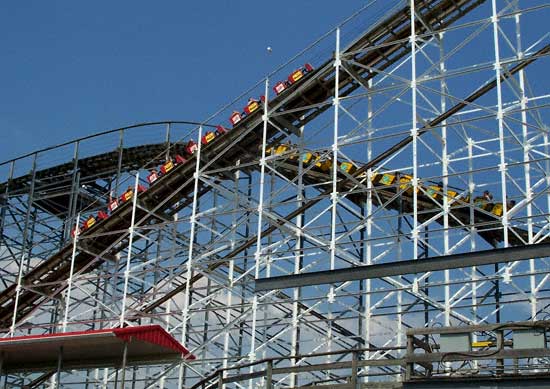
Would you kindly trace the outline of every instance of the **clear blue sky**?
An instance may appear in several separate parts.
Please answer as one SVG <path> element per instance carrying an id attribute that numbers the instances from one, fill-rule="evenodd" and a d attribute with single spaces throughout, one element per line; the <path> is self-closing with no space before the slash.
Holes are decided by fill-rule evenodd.
<path id="1" fill-rule="evenodd" d="M 0 9 L 0 153 L 2 161 L 30 151 L 101 131 L 143 121 L 168 120 L 200 120 L 249 86 L 366 3 L 360 0 L 332 1 L 306 0 L 250 1 L 144 1 L 77 1 L 34 0 L 30 1 L 4 1 Z M 266 49 L 268 45 L 273 47 L 273 53 L 268 55 Z"/>

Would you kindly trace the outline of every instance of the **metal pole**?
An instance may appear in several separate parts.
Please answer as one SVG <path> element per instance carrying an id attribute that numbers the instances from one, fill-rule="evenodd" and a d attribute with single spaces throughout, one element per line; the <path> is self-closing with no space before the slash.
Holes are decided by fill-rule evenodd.
<path id="1" fill-rule="evenodd" d="M 202 145 L 201 139 L 202 135 L 202 126 L 199 126 L 197 143 L 198 147 L 196 153 L 194 180 L 194 188 L 192 208 L 192 212 L 190 220 L 190 238 L 188 252 L 188 257 L 186 265 L 186 284 L 185 288 L 183 309 L 181 343 L 185 345 L 187 334 L 187 329 L 189 317 L 189 311 L 188 313 L 191 288 L 191 280 L 193 272 L 192 266 L 194 243 L 196 224 L 196 219 L 198 204 L 198 191 Z M 183 361 L 180 365 L 178 377 L 178 386 L 180 389 L 183 385 L 184 376 L 183 376 L 184 364 Z"/>
<path id="2" fill-rule="evenodd" d="M 7 208 L 9 204 L 9 189 L 10 183 L 13 178 L 14 169 L 15 165 L 15 161 L 12 161 L 10 164 L 8 179 L 6 183 L 4 194 L 4 198 L 0 204 L 1 208 L 0 215 L 0 238 L 1 236 L 3 239 L 5 221 L 5 217 Z"/>
<path id="3" fill-rule="evenodd" d="M 78 163 L 79 149 L 80 142 L 76 140 L 74 149 L 73 160 L 73 170 L 71 180 L 71 190 L 69 204 L 67 211 L 66 221 L 64 235 L 61 243 L 61 247 L 64 245 L 69 236 L 71 228 L 73 218 L 78 205 L 79 181 Z"/>
<path id="4" fill-rule="evenodd" d="M 262 246 L 261 241 L 262 237 L 263 207 L 265 179 L 266 157 L 267 130 L 268 122 L 268 106 L 269 84 L 269 79 L 266 77 L 264 92 L 265 99 L 264 104 L 264 111 L 262 117 L 263 121 L 262 144 L 262 149 L 260 163 L 260 167 L 259 198 L 257 211 L 258 215 L 256 250 L 254 256 L 255 279 L 259 278 L 261 261 Z M 253 297 L 252 308 L 253 309 L 250 336 L 250 348 L 248 357 L 251 362 L 255 361 L 256 357 L 256 352 L 255 339 L 257 320 L 258 296 L 256 292 Z M 254 366 L 250 366 L 250 373 L 254 372 Z M 250 380 L 249 387 L 252 388 L 252 380 Z"/>
<path id="5" fill-rule="evenodd" d="M 0 384 L 1 384 L 3 373 L 4 354 L 4 352 L 1 352 L 0 355 Z"/>
<path id="6" fill-rule="evenodd" d="M 473 139 L 468 137 L 467 139 L 468 161 L 468 172 L 469 170 L 468 179 L 468 192 L 469 229 L 470 252 L 476 252 L 476 231 L 473 201 L 475 186 L 473 175 L 473 143 L 474 143 Z M 476 266 L 472 266 L 471 271 L 471 277 L 472 281 L 471 286 L 472 317 L 477 318 L 478 313 L 477 298 L 477 291 L 478 285 L 477 281 L 478 275 Z M 472 336 L 473 341 L 477 341 L 477 334 L 474 332 Z M 473 361 L 473 365 L 477 367 L 477 361 Z"/>
<path id="7" fill-rule="evenodd" d="M 333 102 L 334 111 L 333 118 L 332 171 L 331 213 L 331 228 L 330 251 L 330 270 L 334 270 L 335 266 L 336 248 L 336 235 L 338 192 L 338 144 L 339 122 L 339 106 L 340 102 L 339 95 L 340 70 L 341 66 L 340 47 L 340 28 L 336 28 L 335 55 L 335 59 L 334 63 L 335 73 L 335 84 Z M 335 300 L 335 292 L 334 287 L 331 283 L 327 298 L 328 305 L 327 322 L 327 332 L 326 337 L 327 349 L 328 353 L 332 350 L 333 334 L 332 335 L 333 319 L 333 304 Z M 332 359 L 332 355 L 327 355 L 327 362 L 330 363 Z M 330 375 L 330 370 L 327 370 L 327 379 Z"/>
<path id="8" fill-rule="evenodd" d="M 528 244 L 536 243 L 533 240 L 534 235 L 533 224 L 533 206 L 532 202 L 533 196 L 533 191 L 531 185 L 531 175 L 530 170 L 531 164 L 530 147 L 531 149 L 527 121 L 527 103 L 528 99 L 525 90 L 525 70 L 523 69 L 518 72 L 519 79 L 521 119 L 524 174 L 524 182 L 527 220 Z M 536 321 L 537 309 L 537 293 L 535 272 L 536 272 L 535 260 L 533 258 L 529 260 L 530 278 L 530 291 L 531 319 Z M 515 14 L 516 34 L 517 56 L 520 61 L 524 58 L 522 46 L 521 33 L 520 14 Z"/>
<path id="9" fill-rule="evenodd" d="M 127 298 L 131 264 L 132 248 L 135 229 L 135 221 L 137 204 L 138 192 L 139 176 L 139 172 L 136 172 L 135 178 L 132 208 L 131 220 L 131 224 L 129 228 L 129 234 L 128 251 L 125 269 L 124 278 L 124 286 L 121 306 L 121 310 L 120 321 L 119 323 L 120 327 L 124 327 L 126 302 Z"/>
<path id="10" fill-rule="evenodd" d="M 272 360 L 268 360 L 267 362 L 266 375 L 266 389 L 271 389 L 272 387 L 272 382 L 273 366 L 273 362 Z"/>
<path id="11" fill-rule="evenodd" d="M 338 165 L 338 155 L 339 111 L 339 106 L 340 102 L 339 97 L 339 78 L 341 64 L 340 53 L 340 29 L 336 28 L 336 37 L 335 60 L 334 64 L 335 72 L 335 87 L 333 100 L 334 112 L 333 142 L 332 147 L 333 156 L 332 171 L 332 191 L 331 198 L 332 202 L 331 213 L 331 231 L 330 254 L 330 270 L 335 269 L 336 243 L 336 239 L 337 207 L 338 201 L 337 197 L 338 193 L 337 183 Z M 329 304 L 334 300 L 334 288 L 331 284 L 329 295 Z"/>
<path id="12" fill-rule="evenodd" d="M 32 169 L 32 177 L 31 186 L 28 197 L 27 208 L 24 227 L 23 233 L 22 248 L 22 253 L 20 261 L 19 268 L 16 290 L 16 293 L 12 321 L 10 329 L 10 337 L 13 337 L 17 320 L 17 316 L 19 299 L 21 291 L 23 274 L 23 268 L 26 257 L 26 246 L 28 233 L 29 223 L 33 201 L 35 185 L 36 171 L 37 153 L 34 154 Z"/>
<path id="13" fill-rule="evenodd" d="M 411 34 L 410 38 L 411 50 L 411 81 L 412 103 L 412 126 L 411 131 L 412 143 L 413 187 L 413 227 L 412 231 L 413 247 L 413 258 L 418 259 L 419 232 L 418 221 L 418 170 L 417 147 L 418 130 L 417 113 L 416 56 L 416 30 L 415 7 L 414 0 L 410 0 L 410 16 Z M 402 346 L 402 338 L 403 328 L 401 308 L 401 298 L 402 291 L 398 290 L 398 329 L 397 346 Z"/>
<path id="14" fill-rule="evenodd" d="M 501 222 L 503 226 L 503 246 L 508 248 L 508 214 L 507 210 L 506 167 L 505 153 L 504 136 L 504 115 L 502 103 L 502 94 L 501 77 L 502 67 L 500 59 L 499 44 L 499 30 L 498 21 L 499 17 L 497 13 L 496 4 L 496 0 L 492 0 L 492 12 L 493 34 L 494 43 L 495 65 L 496 80 L 497 102 L 497 115 L 499 135 L 499 149 L 500 165 L 499 165 L 501 184 L 501 191 L 503 212 Z M 508 275 L 510 270 L 507 264 L 504 272 Z"/>
<path id="15" fill-rule="evenodd" d="M 291 355 L 298 355 L 300 350 L 299 344 L 300 340 L 300 331 L 298 318 L 300 311 L 298 302 L 300 298 L 301 294 L 300 288 L 293 288 L 292 320 Z M 295 252 L 294 257 L 294 274 L 300 274 L 303 261 L 303 242 L 301 232 L 304 225 L 305 214 L 300 213 L 296 218 L 296 225 L 298 229 L 296 232 L 296 243 L 294 248 Z M 297 201 L 297 207 L 301 207 L 303 203 L 304 197 L 303 169 L 304 165 L 302 156 L 304 151 L 304 126 L 300 127 L 298 150 L 298 162 Z M 290 376 L 290 387 L 294 387 L 298 385 L 298 375 L 293 371 Z M 291 362 L 291 366 L 295 366 L 299 363 L 299 358 L 293 358 Z"/>
<path id="16" fill-rule="evenodd" d="M 353 351 L 352 354 L 351 376 L 351 380 L 350 384 L 353 389 L 357 389 L 358 385 L 358 353 L 355 351 Z"/>
<path id="17" fill-rule="evenodd" d="M 227 291 L 225 325 L 229 328 L 232 320 L 231 311 L 232 313 L 233 295 L 234 265 L 234 261 L 232 258 L 229 262 L 228 273 L 228 283 L 231 287 Z M 222 369 L 226 369 L 228 366 L 230 335 L 230 331 L 226 331 L 224 338 L 224 343 Z M 234 173 L 234 190 L 237 195 L 234 199 L 234 205 L 235 209 L 239 209 L 239 201 L 238 197 L 239 190 L 240 170 L 238 170 L 240 163 L 239 159 L 236 163 L 237 170 Z M 231 232 L 230 249 L 234 249 L 237 237 L 237 214 L 235 211 L 232 216 Z M 223 379 L 223 370 L 220 374 L 220 383 Z"/>
<path id="18" fill-rule="evenodd" d="M 170 145 L 171 127 L 171 123 L 168 123 L 166 127 L 166 147 L 165 160 L 169 160 L 170 156 L 170 151 L 171 143 Z"/>
<path id="19" fill-rule="evenodd" d="M 121 389 L 124 389 L 125 387 L 125 377 L 127 360 L 128 342 L 126 341 L 125 340 L 124 344 L 122 361 L 121 372 Z"/>
<path id="20" fill-rule="evenodd" d="M 57 389 L 60 387 L 61 373 L 62 366 L 63 360 L 63 346 L 61 346 L 59 350 L 58 358 L 58 362 L 57 366 L 55 384 L 55 388 Z"/>
<path id="21" fill-rule="evenodd" d="M 218 373 L 218 389 L 223 389 L 224 385 L 223 380 L 223 376 L 224 372 L 223 370 Z"/>
<path id="22" fill-rule="evenodd" d="M 443 207 L 443 245 L 445 255 L 449 254 L 449 212 L 450 212 L 448 192 L 448 181 L 449 165 L 447 144 L 447 120 L 443 120 L 441 124 L 442 152 L 442 181 L 443 185 L 442 189 Z M 446 71 L 444 57 L 445 59 L 443 41 L 444 33 L 439 33 L 439 71 L 442 76 L 440 83 L 440 108 L 441 112 L 446 112 L 446 93 L 447 87 L 444 75 Z M 444 286 L 445 306 L 445 325 L 450 325 L 450 309 L 451 305 L 450 298 L 450 271 L 445 269 L 444 274 L 445 288 Z M 426 250 L 428 247 L 426 243 Z"/>
<path id="23" fill-rule="evenodd" d="M 119 141 L 118 153 L 117 170 L 115 182 L 115 190 L 114 188 L 115 197 L 117 196 L 119 188 L 120 179 L 122 167 L 123 148 L 124 134 L 124 130 L 120 130 Z"/>
<path id="24" fill-rule="evenodd" d="M 68 283 L 67 288 L 65 305 L 63 322 L 62 323 L 62 332 L 66 332 L 68 321 L 68 313 L 70 304 L 71 292 L 74 270 L 74 263 L 76 255 L 76 249 L 78 241 L 79 235 L 79 227 L 80 213 L 78 213 L 75 223 L 74 231 L 73 245 L 72 250 L 70 270 Z"/>
<path id="25" fill-rule="evenodd" d="M 367 169 L 367 194 L 365 207 L 366 227 L 366 231 L 365 256 L 364 261 L 367 266 L 372 264 L 372 244 L 371 240 L 373 224 L 372 214 L 373 210 L 373 183 L 372 185 L 373 173 L 372 168 Z M 365 283 L 365 298 L 364 311 L 365 321 L 364 338 L 366 346 L 371 344 L 371 318 L 372 294 L 371 296 L 372 283 L 369 278 Z M 371 160 L 372 156 L 372 137 L 374 133 L 373 124 L 373 98 L 371 93 L 368 94 L 367 121 L 367 160 Z M 365 366 L 365 382 L 369 382 L 369 376 L 370 366 Z M 364 351 L 364 359 L 369 360 L 371 355 L 370 350 Z M 369 80 L 368 86 L 372 88 L 372 80 Z"/>
<path id="26" fill-rule="evenodd" d="M 413 185 L 413 228 L 412 235 L 414 241 L 413 248 L 414 253 L 413 258 L 418 258 L 418 198 L 417 194 L 418 186 L 418 176 L 417 145 L 418 130 L 417 125 L 417 100 L 416 77 L 416 42 L 415 19 L 415 11 L 414 0 L 410 0 L 410 12 L 411 34 L 410 38 L 411 48 L 411 81 L 412 103 L 412 126 L 411 130 L 412 144 L 412 155 L 413 177 L 412 181 Z"/>

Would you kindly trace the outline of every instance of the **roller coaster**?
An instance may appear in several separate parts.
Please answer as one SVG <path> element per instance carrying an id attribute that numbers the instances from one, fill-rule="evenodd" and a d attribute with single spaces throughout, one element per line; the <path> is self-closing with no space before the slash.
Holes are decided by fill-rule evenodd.
<path id="1" fill-rule="evenodd" d="M 351 357 L 342 350 L 359 350 L 352 358 L 386 361 L 387 365 L 366 362 L 359 376 L 363 383 L 399 380 L 405 368 L 390 362 L 403 356 L 406 328 L 499 323 L 503 321 L 546 319 L 549 275 L 545 258 L 419 274 L 261 292 L 254 291 L 254 279 L 378 264 L 399 264 L 400 260 L 473 253 L 486 249 L 520 247 L 550 243 L 550 158 L 548 154 L 548 83 L 542 75 L 550 53 L 548 34 L 531 28 L 521 36 L 521 24 L 538 21 L 549 8 L 541 2 L 506 1 L 499 5 L 483 0 L 425 0 L 411 2 L 373 2 L 266 78 L 201 123 L 171 121 L 148 123 L 112 130 L 25 155 L 1 164 L 0 202 L 1 260 L 0 328 L 4 337 L 106 329 L 159 323 L 198 358 L 160 364 L 151 362 L 127 368 L 136 387 L 191 387 L 195 385 L 233 385 L 224 379 L 225 369 L 237 369 L 251 385 L 265 385 L 265 373 L 255 373 L 257 359 L 269 359 L 282 372 L 274 386 L 296 387 L 320 384 L 343 385 L 349 377 L 331 365 Z M 118 385 L 119 365 L 68 372 L 6 370 L 5 385 L 88 387 Z M 243 111 L 235 111 L 249 96 L 263 96 L 247 102 Z M 416 346 L 429 349 L 431 340 L 427 337 Z M 492 54 L 480 53 L 481 44 L 491 48 Z"/>

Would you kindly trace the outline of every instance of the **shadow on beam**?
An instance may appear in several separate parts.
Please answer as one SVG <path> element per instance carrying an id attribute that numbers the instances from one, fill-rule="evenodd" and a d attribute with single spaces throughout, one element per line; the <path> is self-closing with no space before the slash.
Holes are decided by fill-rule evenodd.
<path id="1" fill-rule="evenodd" d="M 323 271 L 292 275 L 255 279 L 255 288 L 256 292 L 308 286 L 387 277 L 392 276 L 445 270 L 509 262 L 550 256 L 550 243 L 544 243 L 480 251 L 476 252 L 433 257 L 427 259 L 402 261 L 382 264 Z"/>

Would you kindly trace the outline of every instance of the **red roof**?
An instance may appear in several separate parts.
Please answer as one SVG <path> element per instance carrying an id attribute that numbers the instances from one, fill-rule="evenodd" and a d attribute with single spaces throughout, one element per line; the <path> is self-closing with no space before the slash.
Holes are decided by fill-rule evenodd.
<path id="1" fill-rule="evenodd" d="M 60 348 L 63 347 L 63 366 L 67 369 L 119 366 L 122 359 L 122 352 L 126 341 L 128 346 L 127 361 L 128 365 L 137 364 L 154 364 L 174 361 L 183 358 L 190 360 L 196 359 L 193 355 L 171 335 L 159 325 L 142 326 L 51 334 L 37 335 L 31 335 L 0 339 L 0 352 L 3 356 L 3 369 L 10 371 L 39 371 L 48 370 L 56 367 Z"/>

